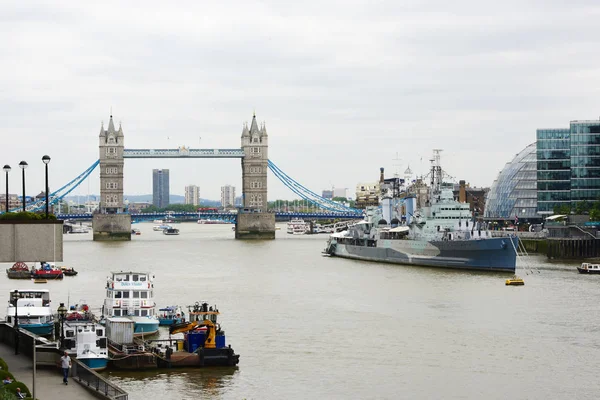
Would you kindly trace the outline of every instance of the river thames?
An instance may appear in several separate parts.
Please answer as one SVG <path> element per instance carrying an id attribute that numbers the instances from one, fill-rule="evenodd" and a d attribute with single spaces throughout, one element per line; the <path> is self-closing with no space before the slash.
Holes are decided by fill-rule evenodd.
<path id="1" fill-rule="evenodd" d="M 130 373 L 114 371 L 103 373 L 129 393 L 129 399 L 312 399 L 593 399 L 600 393 L 600 381 L 597 374 L 600 363 L 600 276 L 578 275 L 575 264 L 550 263 L 542 256 L 529 256 L 525 263 L 534 267 L 534 273 L 518 272 L 525 280 L 525 287 L 505 287 L 506 274 L 490 274 L 370 263 L 322 256 L 326 235 L 298 236 L 287 235 L 283 224 L 275 241 L 248 242 L 234 241 L 230 225 L 178 224 L 180 236 L 167 236 L 152 230 L 152 223 L 133 225 L 143 231 L 130 242 L 114 243 L 92 242 L 91 234 L 65 235 L 63 264 L 77 269 L 80 275 L 34 287 L 50 289 L 53 308 L 70 299 L 71 305 L 85 300 L 94 309 L 100 309 L 104 298 L 106 279 L 110 271 L 130 270 L 149 271 L 155 275 L 155 299 L 158 307 L 173 305 L 187 306 L 201 300 L 217 305 L 221 313 L 220 322 L 232 347 L 241 355 L 237 369 L 185 369 Z M 1 279 L 0 298 L 6 306 L 10 290 L 33 287 L 30 281 L 11 280 Z"/>

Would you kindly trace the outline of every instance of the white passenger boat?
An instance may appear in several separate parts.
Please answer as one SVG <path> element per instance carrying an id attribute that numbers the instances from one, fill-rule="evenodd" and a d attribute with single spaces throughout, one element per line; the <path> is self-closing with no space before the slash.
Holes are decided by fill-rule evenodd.
<path id="1" fill-rule="evenodd" d="M 105 327 L 90 320 L 84 320 L 74 319 L 65 321 L 63 325 L 64 342 L 63 346 L 70 355 L 76 358 L 90 368 L 98 371 L 106 368 L 109 359 L 107 341 L 105 331 Z"/>
<path id="2" fill-rule="evenodd" d="M 27 289 L 23 290 L 14 290 L 10 292 L 6 318 L 7 323 L 14 325 L 16 311 L 19 328 L 20 327 L 40 336 L 51 335 L 54 328 L 54 319 L 52 310 L 50 306 L 49 290 L 36 290 Z"/>
<path id="3" fill-rule="evenodd" d="M 163 230 L 167 229 L 171 228 L 171 226 L 164 224 L 160 224 L 162 225 L 155 225 L 153 228 L 154 231 L 165 231 Z"/>
<path id="4" fill-rule="evenodd" d="M 290 234 L 299 235 L 305 235 L 310 228 L 310 224 L 301 219 L 293 219 L 288 222 L 287 227 L 287 233 Z"/>
<path id="5" fill-rule="evenodd" d="M 135 322 L 133 335 L 138 336 L 153 334 L 158 331 L 159 323 L 156 312 L 156 305 L 153 299 L 153 286 L 151 274 L 144 272 L 111 272 L 112 276 L 108 279 L 106 287 L 107 293 L 103 308 L 103 316 L 108 317 L 125 317 Z"/>

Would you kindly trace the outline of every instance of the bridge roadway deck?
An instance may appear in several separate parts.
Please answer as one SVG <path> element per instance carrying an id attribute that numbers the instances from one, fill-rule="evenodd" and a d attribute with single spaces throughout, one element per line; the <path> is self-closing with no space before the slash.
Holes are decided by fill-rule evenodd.
<path id="1" fill-rule="evenodd" d="M 58 368 L 38 367 L 36 371 L 36 398 L 42 400 L 55 400 L 98 399 L 73 379 L 69 379 L 69 385 L 63 385 L 61 370 Z M 0 342 L 0 357 L 5 360 L 9 367 L 9 371 L 14 375 L 17 380 L 26 384 L 30 391 L 33 391 L 33 366 L 32 361 L 26 354 L 14 355 L 14 348 Z"/>

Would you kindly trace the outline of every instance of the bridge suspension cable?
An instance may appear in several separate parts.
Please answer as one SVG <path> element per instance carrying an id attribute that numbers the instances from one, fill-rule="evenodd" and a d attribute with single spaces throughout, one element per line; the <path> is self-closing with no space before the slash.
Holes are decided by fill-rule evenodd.
<path id="1" fill-rule="evenodd" d="M 334 212 L 362 214 L 362 210 L 348 207 L 341 204 L 325 198 L 313 192 L 302 185 L 286 174 L 270 160 L 268 160 L 268 167 L 279 180 L 287 187 L 303 199 L 320 208 Z"/>
<path id="2" fill-rule="evenodd" d="M 49 199 L 49 204 L 55 204 L 63 199 L 67 195 L 80 185 L 91 173 L 99 164 L 99 159 L 88 168 L 78 176 L 57 190 L 53 192 L 48 195 Z M 26 206 L 26 211 L 30 211 L 34 212 L 43 209 L 45 206 L 45 198 L 25 204 Z M 13 212 L 18 212 L 23 208 L 19 207 L 9 211 Z"/>

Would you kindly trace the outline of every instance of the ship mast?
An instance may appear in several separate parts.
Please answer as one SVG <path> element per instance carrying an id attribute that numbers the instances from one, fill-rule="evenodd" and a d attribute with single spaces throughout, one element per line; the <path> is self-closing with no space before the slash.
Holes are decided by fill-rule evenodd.
<path id="1" fill-rule="evenodd" d="M 435 199 L 441 192 L 441 187 L 443 178 L 443 174 L 441 166 L 440 158 L 442 149 L 433 149 L 433 158 L 429 160 L 431 161 L 430 186 L 430 204 L 433 204 Z"/>

